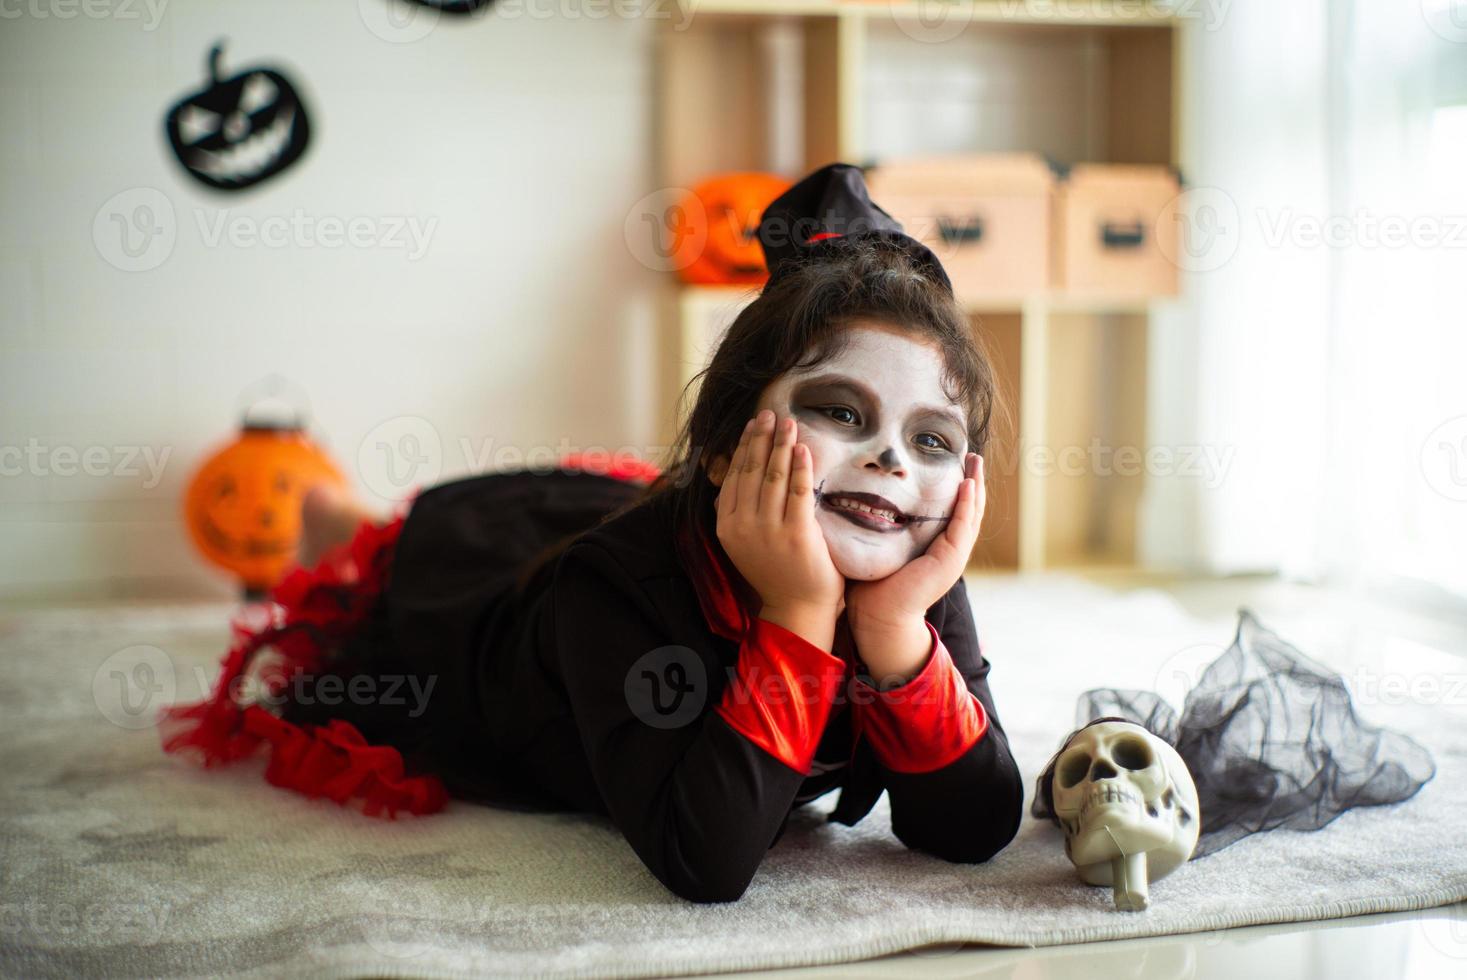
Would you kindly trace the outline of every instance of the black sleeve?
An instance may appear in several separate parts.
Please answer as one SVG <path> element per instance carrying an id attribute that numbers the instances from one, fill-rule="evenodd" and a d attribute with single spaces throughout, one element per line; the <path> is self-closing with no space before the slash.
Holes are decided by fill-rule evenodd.
<path id="1" fill-rule="evenodd" d="M 675 894 L 695 902 L 733 901 L 743 894 L 783 824 L 805 776 L 734 729 L 713 709 L 727 680 L 708 639 L 691 626 L 675 627 L 608 550 L 590 542 L 577 542 L 561 556 L 552 593 L 556 652 L 586 757 L 611 818 L 652 874 Z"/>
<path id="2" fill-rule="evenodd" d="M 899 772 L 883 768 L 888 792 L 893 832 L 905 845 L 957 862 L 982 862 L 994 856 L 1016 836 L 1022 816 L 1023 782 L 1012 755 L 986 680 L 991 666 L 981 654 L 965 583 L 961 578 L 940 603 L 939 614 L 931 618 L 953 662 L 987 713 L 988 729 L 959 759 L 935 771 L 917 773 Z"/>

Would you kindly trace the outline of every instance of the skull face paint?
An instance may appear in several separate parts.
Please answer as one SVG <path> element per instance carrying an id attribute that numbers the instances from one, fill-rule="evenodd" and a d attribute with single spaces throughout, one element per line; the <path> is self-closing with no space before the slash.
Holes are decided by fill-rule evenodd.
<path id="1" fill-rule="evenodd" d="M 816 490 L 816 516 L 836 567 L 848 580 L 877 580 L 890 575 L 921 554 L 944 528 L 954 509 L 968 446 L 966 411 L 946 396 L 942 378 L 945 366 L 938 348 L 885 323 L 866 321 L 850 325 L 845 349 L 816 366 L 789 370 L 766 388 L 757 406 L 798 420 L 798 440 L 809 447 Z"/>

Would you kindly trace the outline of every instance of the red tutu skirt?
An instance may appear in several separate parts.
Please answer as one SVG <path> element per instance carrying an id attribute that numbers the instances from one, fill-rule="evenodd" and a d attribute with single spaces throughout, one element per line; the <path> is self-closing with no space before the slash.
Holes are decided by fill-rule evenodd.
<path id="1" fill-rule="evenodd" d="M 322 725 L 299 726 L 281 718 L 257 702 L 279 698 L 293 672 L 318 672 L 326 656 L 358 628 L 386 586 L 395 542 L 405 519 L 400 517 L 381 527 L 364 521 L 349 543 L 329 550 L 313 570 L 297 566 L 271 591 L 268 604 L 248 606 L 230 623 L 234 638 L 210 696 L 201 702 L 164 708 L 158 718 L 164 751 L 196 757 L 206 767 L 230 764 L 252 756 L 264 746 L 269 756 L 264 777 L 274 785 L 360 809 L 368 815 L 395 818 L 399 810 L 421 815 L 442 809 L 449 797 L 438 777 L 406 774 L 401 752 L 390 746 L 370 744 L 355 726 L 337 719 Z M 257 655 L 268 649 L 278 655 L 261 663 Z"/>
<path id="2" fill-rule="evenodd" d="M 421 815 L 442 810 L 450 796 L 441 778 L 428 772 L 409 775 L 401 750 L 391 745 L 371 743 L 354 724 L 340 718 L 296 725 L 259 702 L 280 703 L 293 676 L 320 674 L 371 615 L 388 584 L 397 542 L 407 517 L 401 515 L 384 526 L 362 523 L 349 543 L 329 550 L 313 570 L 295 566 L 262 603 L 245 606 L 231 623 L 233 639 L 210 695 L 200 702 L 165 707 L 157 719 L 164 751 L 195 758 L 206 767 L 232 764 L 266 751 L 265 779 L 276 786 L 362 810 L 366 815 L 394 819 L 400 811 Z M 657 478 L 659 468 L 649 463 L 573 455 L 562 458 L 561 467 L 638 484 Z"/>

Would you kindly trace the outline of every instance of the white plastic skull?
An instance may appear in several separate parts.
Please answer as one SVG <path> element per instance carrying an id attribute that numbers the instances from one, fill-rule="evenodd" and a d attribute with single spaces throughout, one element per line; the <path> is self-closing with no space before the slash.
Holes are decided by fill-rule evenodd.
<path id="1" fill-rule="evenodd" d="M 1138 724 L 1106 720 L 1086 727 L 1075 734 L 1056 758 L 1051 786 L 1054 811 L 1066 837 L 1066 853 L 1084 881 L 1096 885 L 1112 885 L 1117 908 L 1138 911 L 1148 906 L 1148 882 L 1165 876 L 1190 859 L 1198 839 L 1200 816 L 1197 792 L 1189 771 L 1173 747 Z"/>

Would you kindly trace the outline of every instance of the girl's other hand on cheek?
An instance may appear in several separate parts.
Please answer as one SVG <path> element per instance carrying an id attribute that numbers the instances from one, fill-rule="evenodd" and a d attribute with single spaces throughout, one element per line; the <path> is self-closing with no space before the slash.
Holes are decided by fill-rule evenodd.
<path id="1" fill-rule="evenodd" d="M 951 517 L 943 531 L 934 538 L 925 552 L 885 578 L 870 582 L 852 581 L 847 588 L 848 623 L 859 646 L 863 635 L 869 638 L 886 633 L 894 634 L 907 630 L 925 617 L 926 610 L 940 600 L 961 577 L 971 554 L 986 504 L 983 458 L 975 453 L 968 453 Z"/>

